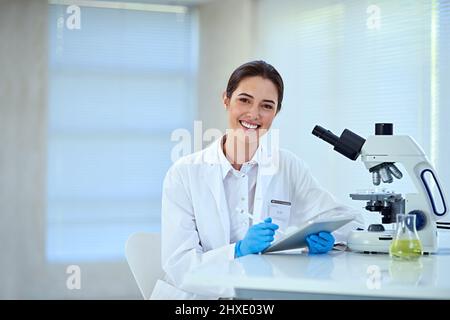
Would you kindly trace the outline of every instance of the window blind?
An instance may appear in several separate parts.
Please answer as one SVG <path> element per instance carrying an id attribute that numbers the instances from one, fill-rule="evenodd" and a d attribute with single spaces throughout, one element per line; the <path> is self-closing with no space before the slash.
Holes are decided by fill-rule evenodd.
<path id="1" fill-rule="evenodd" d="M 132 232 L 158 230 L 160 223 L 160 208 L 162 183 L 165 173 L 171 164 L 170 153 L 172 146 L 170 139 L 171 132 L 178 127 L 189 128 L 194 118 L 193 86 L 195 75 L 195 45 L 194 19 L 188 8 L 183 12 L 163 12 L 156 10 L 131 10 L 80 6 L 80 28 L 67 28 L 67 22 L 74 12 L 67 13 L 68 5 L 50 4 L 49 9 L 49 72 L 48 171 L 47 256 L 50 261 L 89 261 L 123 259 L 125 241 Z M 140 8 L 146 8 L 146 4 L 141 4 Z"/>

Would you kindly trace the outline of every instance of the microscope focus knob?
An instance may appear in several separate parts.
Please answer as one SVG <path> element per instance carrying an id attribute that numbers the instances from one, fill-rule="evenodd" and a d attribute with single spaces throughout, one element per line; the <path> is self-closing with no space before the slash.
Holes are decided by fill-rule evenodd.
<path id="1" fill-rule="evenodd" d="M 424 212 L 420 210 L 413 210 L 408 213 L 408 214 L 412 214 L 416 215 L 416 227 L 417 231 L 422 230 L 427 224 L 427 218 Z"/>

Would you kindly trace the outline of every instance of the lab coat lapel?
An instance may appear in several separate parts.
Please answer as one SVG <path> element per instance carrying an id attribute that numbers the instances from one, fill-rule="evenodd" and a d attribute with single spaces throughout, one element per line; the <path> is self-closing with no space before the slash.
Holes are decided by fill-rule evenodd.
<path id="1" fill-rule="evenodd" d="M 257 184 L 256 184 L 254 208 L 253 213 L 257 219 L 256 222 L 261 220 L 268 215 L 267 208 L 263 208 L 264 200 L 268 195 L 268 188 L 271 181 L 274 175 L 265 175 L 260 173 L 261 170 L 258 170 Z"/>
<path id="2" fill-rule="evenodd" d="M 273 134 L 266 134 L 261 140 L 256 159 L 258 163 L 258 173 L 255 194 L 255 198 L 253 214 L 255 215 L 257 222 L 268 215 L 268 207 L 263 207 L 266 199 L 269 195 L 268 190 L 271 181 L 279 169 L 279 150 L 277 142 L 278 136 Z"/>
<path id="3" fill-rule="evenodd" d="M 219 160 L 217 156 L 217 143 L 213 143 L 212 145 L 208 147 L 205 160 L 207 163 L 207 168 L 203 177 L 213 196 L 217 207 L 217 212 L 223 228 L 226 243 L 229 243 L 230 239 L 230 225 L 228 205 L 225 197 L 225 193 L 222 176 L 220 164 Z"/>

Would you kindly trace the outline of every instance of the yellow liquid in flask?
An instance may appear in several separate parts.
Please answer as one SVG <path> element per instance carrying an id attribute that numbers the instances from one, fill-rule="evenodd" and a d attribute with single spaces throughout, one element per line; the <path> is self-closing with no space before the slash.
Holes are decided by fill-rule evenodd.
<path id="1" fill-rule="evenodd" d="M 397 258 L 403 260 L 413 260 L 419 258 L 422 254 L 422 246 L 421 241 L 416 239 L 417 240 L 394 240 L 390 247 L 390 253 L 391 257 Z"/>

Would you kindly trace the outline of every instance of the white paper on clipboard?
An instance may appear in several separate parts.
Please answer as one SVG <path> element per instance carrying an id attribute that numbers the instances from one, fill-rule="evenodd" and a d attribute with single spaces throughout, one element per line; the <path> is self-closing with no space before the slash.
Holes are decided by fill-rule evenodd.
<path id="1" fill-rule="evenodd" d="M 324 231 L 333 232 L 346 224 L 354 220 L 355 216 L 337 216 L 333 217 L 316 217 L 309 220 L 300 226 L 298 227 L 290 227 L 284 237 L 276 240 L 266 249 L 261 253 L 267 253 L 271 252 L 295 249 L 305 247 L 307 246 L 306 237 L 309 235 Z"/>

